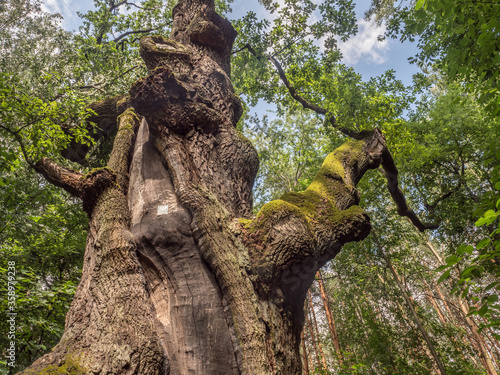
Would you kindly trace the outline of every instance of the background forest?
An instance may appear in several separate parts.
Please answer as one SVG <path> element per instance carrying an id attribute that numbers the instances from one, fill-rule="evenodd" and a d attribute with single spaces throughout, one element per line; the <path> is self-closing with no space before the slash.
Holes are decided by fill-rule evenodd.
<path id="1" fill-rule="evenodd" d="M 500 160 L 500 97 L 499 93 L 500 49 L 500 5 L 499 1 L 445 0 L 392 1 L 374 0 L 366 13 L 367 19 L 386 25 L 386 38 L 418 41 L 418 54 L 412 59 L 422 70 L 407 87 L 390 72 L 366 80 L 342 62 L 338 44 L 357 32 L 353 3 L 348 0 L 302 1 L 286 0 L 277 2 L 261 0 L 270 17 L 260 18 L 253 11 L 232 22 L 239 33 L 232 68 L 233 84 L 245 103 L 246 112 L 238 126 L 260 153 L 260 170 L 254 191 L 255 209 L 289 191 L 300 191 L 308 186 L 326 156 L 346 139 L 313 111 L 304 109 L 283 84 L 271 59 L 278 60 L 287 78 L 307 101 L 320 103 L 347 127 L 357 131 L 378 126 L 384 134 L 399 171 L 399 183 L 410 206 L 424 222 L 434 223 L 436 228 L 422 233 L 405 218 L 400 217 L 388 191 L 383 171 L 372 171 L 358 184 L 362 207 L 371 215 L 373 231 L 365 241 L 349 244 L 317 274 L 306 305 L 307 320 L 303 335 L 302 354 L 305 374 L 498 374 L 500 367 Z M 172 2 L 157 0 L 135 1 L 94 0 L 95 8 L 80 16 L 84 22 L 76 33 L 62 29 L 59 16 L 43 12 L 39 0 L 6 0 L 0 3 L 0 276 L 0 311 L 7 311 L 7 262 L 16 263 L 17 369 L 9 369 L 1 352 L 0 373 L 16 373 L 53 348 L 64 330 L 64 319 L 81 274 L 87 224 L 80 202 L 44 181 L 34 170 L 34 162 L 46 155 L 71 168 L 82 169 L 60 156 L 74 142 L 85 143 L 91 150 L 85 164 L 88 169 L 101 165 L 110 145 L 93 141 L 98 128 L 87 131 L 86 121 L 92 114 L 85 104 L 126 90 L 146 72 L 138 54 L 138 40 L 143 34 L 169 35 Z M 259 101 L 275 104 L 275 112 L 264 114 L 254 110 Z M 230 2 L 219 0 L 219 13 L 230 15 Z M 1 332 L 9 330 L 6 316 L 2 315 Z M 7 336 L 0 336 L 1 348 L 7 348 Z"/>

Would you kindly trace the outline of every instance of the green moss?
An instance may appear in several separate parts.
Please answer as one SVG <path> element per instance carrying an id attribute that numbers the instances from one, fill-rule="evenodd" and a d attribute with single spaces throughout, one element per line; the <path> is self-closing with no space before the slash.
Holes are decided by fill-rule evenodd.
<path id="1" fill-rule="evenodd" d="M 321 196 L 312 190 L 307 190 L 300 193 L 295 192 L 287 193 L 281 197 L 281 199 L 292 204 L 300 209 L 303 214 L 309 219 L 311 219 L 315 216 L 317 212 L 316 212 L 321 202 Z"/>
<path id="2" fill-rule="evenodd" d="M 336 209 L 330 210 L 318 216 L 318 222 L 319 222 L 325 225 L 335 226 L 341 223 L 345 223 L 358 216 L 364 215 L 364 211 L 361 207 L 354 205 L 345 210 L 340 210 Z"/>
<path id="3" fill-rule="evenodd" d="M 356 162 L 362 152 L 364 141 L 348 141 L 327 156 L 316 176 L 308 188 L 302 192 L 293 192 L 284 194 L 280 199 L 272 201 L 264 205 L 257 215 L 255 220 L 240 221 L 247 230 L 251 233 L 263 232 L 288 215 L 293 215 L 299 218 L 307 225 L 321 224 L 333 227 L 349 220 L 364 213 L 360 207 L 354 206 L 342 211 L 337 208 L 337 199 L 347 194 L 351 194 L 351 187 L 347 185 L 344 166 Z"/>
<path id="4" fill-rule="evenodd" d="M 88 177 L 101 173 L 101 171 L 105 170 L 111 172 L 109 173 L 114 174 L 114 172 L 111 168 L 107 167 L 98 167 L 92 169 L 86 174 L 80 177 L 80 179 L 85 179 Z"/>
<path id="5" fill-rule="evenodd" d="M 119 116 L 118 117 L 118 121 L 121 125 L 120 126 L 119 131 L 125 129 L 133 129 L 133 127 L 134 123 L 139 122 L 139 118 L 133 108 L 129 108 Z"/>
<path id="6" fill-rule="evenodd" d="M 237 136 L 241 141 L 245 143 L 250 143 L 251 145 L 251 141 L 246 137 L 244 135 L 241 131 L 237 130 L 236 129 L 236 134 Z"/>
<path id="7" fill-rule="evenodd" d="M 243 228 L 248 229 L 250 228 L 251 224 L 253 221 L 252 219 L 238 218 L 238 222 L 240 223 Z"/>
<path id="8" fill-rule="evenodd" d="M 342 178 L 345 172 L 341 161 L 338 156 L 338 152 L 333 152 L 328 155 L 325 159 L 322 166 L 319 171 L 315 179 L 323 175 L 327 175 L 338 176 Z"/>
<path id="9" fill-rule="evenodd" d="M 281 213 L 280 218 L 284 215 L 287 215 L 293 213 L 302 216 L 303 214 L 301 210 L 295 205 L 291 203 L 281 199 L 277 199 L 270 202 L 264 205 L 261 209 L 257 215 L 256 219 L 258 220 L 264 217 L 268 217 L 272 214 Z"/>
<path id="10" fill-rule="evenodd" d="M 121 99 L 117 101 L 116 106 L 116 107 L 120 113 L 121 112 L 127 108 L 128 108 L 130 104 L 129 105 L 130 97 L 127 95 L 123 95 Z"/>
<path id="11" fill-rule="evenodd" d="M 54 375 L 58 374 L 75 375 L 84 375 L 89 373 L 79 362 L 79 358 L 73 355 L 66 355 L 64 362 L 61 366 L 53 365 L 49 366 L 39 371 L 29 370 L 25 373 L 28 375 Z"/>

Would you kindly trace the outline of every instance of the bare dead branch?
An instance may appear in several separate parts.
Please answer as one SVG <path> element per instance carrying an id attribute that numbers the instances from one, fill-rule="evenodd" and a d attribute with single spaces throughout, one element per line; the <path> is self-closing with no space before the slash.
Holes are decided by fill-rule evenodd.
<path id="1" fill-rule="evenodd" d="M 387 180 L 387 187 L 393 200 L 396 204 L 398 213 L 399 215 L 408 217 L 415 227 L 422 232 L 428 229 L 437 229 L 438 224 L 424 224 L 418 217 L 413 210 L 408 207 L 404 194 L 400 189 L 398 185 L 398 170 L 392 157 L 392 156 L 386 147 L 382 155 L 382 162 L 381 164 Z"/>
<path id="2" fill-rule="evenodd" d="M 115 4 L 114 0 L 113 1 L 112 0 L 109 8 L 108 11 L 111 12 L 114 10 L 127 3 L 127 1 L 125 0 Z"/>
<path id="3" fill-rule="evenodd" d="M 248 43 L 245 46 L 232 53 L 237 53 L 244 49 L 246 49 L 259 60 L 260 60 L 264 57 L 272 62 L 278 72 L 280 79 L 288 90 L 291 96 L 303 106 L 303 108 L 312 110 L 318 114 L 325 116 L 333 127 L 337 129 L 346 135 L 357 140 L 361 140 L 367 135 L 362 132 L 358 132 L 338 125 L 335 115 L 323 108 L 308 101 L 298 93 L 297 89 L 290 83 L 281 65 L 274 56 L 259 56 L 253 48 Z"/>
<path id="4" fill-rule="evenodd" d="M 86 85 L 84 86 L 80 86 L 79 89 L 90 89 L 92 88 L 100 91 L 104 93 L 105 93 L 105 90 L 104 90 L 96 85 Z"/>
<path id="5" fill-rule="evenodd" d="M 159 28 L 158 26 L 157 28 L 141 30 L 129 31 L 122 34 L 117 37 L 112 41 L 116 43 L 117 43 L 122 39 L 129 35 L 139 34 L 143 33 L 147 33 L 158 30 Z"/>
<path id="6" fill-rule="evenodd" d="M 417 182 L 416 178 L 413 178 L 414 183 L 415 187 L 421 196 L 423 201 L 425 201 L 423 203 L 425 208 L 430 211 L 434 211 L 437 205 L 442 201 L 448 198 L 456 192 L 462 186 L 463 182 L 461 179 L 459 181 L 456 187 L 455 187 L 446 193 L 435 199 L 433 203 L 429 203 L 425 200 L 423 191 L 422 190 Z"/>
<path id="7" fill-rule="evenodd" d="M 248 43 L 241 48 L 237 50 L 232 52 L 231 54 L 235 54 L 240 52 L 246 49 L 259 61 L 262 59 L 262 56 L 257 53 Z"/>
<path id="8" fill-rule="evenodd" d="M 132 2 L 130 2 L 126 0 L 125 0 L 116 4 L 115 5 L 113 1 L 112 4 L 110 6 L 109 10 L 110 12 L 118 8 L 123 5 L 126 5 L 133 6 L 139 9 L 146 10 L 153 10 L 160 9 L 160 6 L 156 7 L 148 8 L 150 7 L 143 7 L 139 5 Z"/>
<path id="9" fill-rule="evenodd" d="M 104 81 L 92 84 L 80 86 L 75 88 L 78 89 L 83 90 L 93 88 L 105 93 L 105 90 L 97 86 L 106 85 L 108 85 L 114 82 L 139 67 L 139 65 L 136 65 L 131 68 L 120 74 L 109 81 L 108 82 Z M 50 101 L 55 101 L 65 96 L 67 92 L 63 92 L 56 95 L 56 96 L 49 100 Z M 70 85 L 70 89 L 73 88 Z"/>
<path id="10" fill-rule="evenodd" d="M 448 198 L 455 193 L 459 189 L 462 184 L 462 181 L 459 181 L 458 185 L 454 188 L 448 192 L 435 199 L 433 203 L 424 203 L 425 208 L 429 210 L 429 211 L 433 211 L 440 202 Z"/>
<path id="11" fill-rule="evenodd" d="M 309 102 L 303 98 L 291 84 L 288 79 L 281 65 L 273 56 L 268 56 L 269 60 L 274 64 L 283 83 L 288 90 L 292 97 L 300 103 L 305 108 L 310 109 L 319 114 L 324 115 L 330 115 L 330 122 L 332 122 L 332 125 L 336 127 L 336 118 L 325 109 L 315 104 Z"/>

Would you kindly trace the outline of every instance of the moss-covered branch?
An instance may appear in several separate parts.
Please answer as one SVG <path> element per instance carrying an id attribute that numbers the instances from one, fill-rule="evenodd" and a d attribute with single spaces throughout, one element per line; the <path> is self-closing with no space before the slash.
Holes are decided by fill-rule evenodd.
<path id="1" fill-rule="evenodd" d="M 262 280 L 258 283 L 263 294 L 272 293 L 278 286 L 284 294 L 292 298 L 300 291 L 305 292 L 314 278 L 315 273 L 325 262 L 334 257 L 344 243 L 363 239 L 368 235 L 370 228 L 369 219 L 365 212 L 358 206 L 359 196 L 355 186 L 367 170 L 377 168 L 381 161 L 382 151 L 385 147 L 385 141 L 380 131 L 376 130 L 368 137 L 360 141 L 348 141 L 328 156 L 310 186 L 304 192 L 284 194 L 280 199 L 265 204 L 254 220 L 241 220 L 244 242 L 248 246 L 253 267 Z"/>
<path id="2" fill-rule="evenodd" d="M 291 83 L 288 78 L 280 63 L 274 56 L 262 55 L 258 55 L 256 51 L 248 44 L 236 52 L 246 49 L 259 60 L 265 58 L 272 62 L 276 69 L 281 80 L 289 92 L 293 99 L 300 103 L 306 109 L 312 110 L 318 114 L 324 115 L 330 124 L 344 134 L 356 140 L 361 140 L 366 136 L 365 132 L 358 132 L 344 126 L 340 126 L 335 116 L 324 108 L 313 103 L 305 99 Z M 398 171 L 391 154 L 387 147 L 384 147 L 383 152 L 382 165 L 387 181 L 387 186 L 392 198 L 397 206 L 399 215 L 405 216 L 422 232 L 428 229 L 436 229 L 439 224 L 427 224 L 422 222 L 413 210 L 408 207 L 405 196 L 398 186 Z"/>

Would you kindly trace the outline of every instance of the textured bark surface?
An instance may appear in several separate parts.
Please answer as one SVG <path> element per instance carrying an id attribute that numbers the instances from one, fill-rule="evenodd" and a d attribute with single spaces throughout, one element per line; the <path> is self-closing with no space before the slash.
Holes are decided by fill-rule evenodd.
<path id="1" fill-rule="evenodd" d="M 345 144 L 328 156 L 313 182 L 304 192 L 286 194 L 280 199 L 266 204 L 256 216 L 252 215 L 252 188 L 258 165 L 257 154 L 251 144 L 235 129 L 243 109 L 230 81 L 230 54 L 236 33 L 229 22 L 215 13 L 213 0 L 183 0 L 175 7 L 171 39 L 155 36 L 142 38 L 140 52 L 150 73 L 133 85 L 128 94 L 91 105 L 97 113 L 93 120 L 102 126 L 101 137 L 113 133 L 116 124 L 118 129 L 108 167 L 82 176 L 59 166 L 48 159 L 42 159 L 36 167 L 48 180 L 82 199 L 90 218 L 90 225 L 82 279 L 66 321 L 66 332 L 54 351 L 39 360 L 26 372 L 39 373 L 71 367 L 74 373 L 104 374 L 252 374 L 301 374 L 300 337 L 304 322 L 304 303 L 307 291 L 318 269 L 337 254 L 345 242 L 362 240 L 370 231 L 369 217 L 357 206 L 359 199 L 355 186 L 366 171 L 379 166 L 386 148 L 384 138 L 378 130 Z M 68 158 L 81 162 L 87 150 L 74 144 L 74 153 L 67 151 Z"/>
<path id="2" fill-rule="evenodd" d="M 238 374 L 232 343 L 224 316 L 221 294 L 217 283 L 206 264 L 201 258 L 190 225 L 192 218 L 190 213 L 179 201 L 175 193 L 170 174 L 154 144 L 154 140 L 150 135 L 147 123 L 143 121 L 139 131 L 131 168 L 131 177 L 129 191 L 129 204 L 132 214 L 132 233 L 137 246 L 140 261 L 145 271 L 152 302 L 154 306 L 157 320 L 157 328 L 169 360 L 171 374 L 215 374 L 223 367 L 227 374 Z M 158 216 L 158 206 L 168 206 L 168 214 Z"/>
<path id="3" fill-rule="evenodd" d="M 129 161 L 138 120 L 133 111 L 128 109 L 119 119 L 118 131 L 105 175 L 113 177 L 104 180 L 102 185 L 93 185 L 88 189 L 95 193 L 83 201 L 90 218 L 89 229 L 82 278 L 67 316 L 64 335 L 53 351 L 35 362 L 25 373 L 64 373 L 62 369 L 71 373 L 88 373 L 115 374 L 119 373 L 152 374 L 166 373 L 167 362 L 156 331 L 152 305 L 147 292 L 144 272 L 138 261 L 130 228 L 130 217 L 126 195 L 126 190 Z M 95 171 L 88 175 L 102 175 L 101 171 Z"/>

